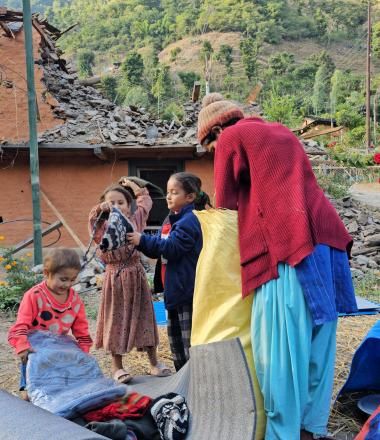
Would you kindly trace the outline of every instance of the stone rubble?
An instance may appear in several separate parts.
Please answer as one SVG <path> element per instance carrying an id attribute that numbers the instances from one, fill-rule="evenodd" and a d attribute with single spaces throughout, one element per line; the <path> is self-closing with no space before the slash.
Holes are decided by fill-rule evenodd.
<path id="1" fill-rule="evenodd" d="M 354 240 L 352 251 L 352 257 L 350 264 L 353 277 L 360 279 L 364 277 L 367 273 L 372 272 L 380 278 L 380 212 L 365 205 L 357 201 L 349 196 L 347 196 L 342 199 L 332 201 L 340 215 L 347 229 L 352 236 Z"/>
<path id="2" fill-rule="evenodd" d="M 44 132 L 39 138 L 39 142 L 50 143 L 65 143 L 70 142 L 91 144 L 132 145 L 148 147 L 154 145 L 174 145 L 179 144 L 196 145 L 196 121 L 199 108 L 199 104 L 188 103 L 184 105 L 185 116 L 181 122 L 175 119 L 170 122 L 152 118 L 144 108 L 118 106 L 102 96 L 101 92 L 93 87 L 80 84 L 77 75 L 73 73 L 65 73 L 58 63 L 43 63 L 44 75 L 44 82 L 48 92 L 58 101 L 58 105 L 51 103 L 52 109 L 57 118 L 64 119 L 65 123 L 60 127 Z"/>
<path id="3" fill-rule="evenodd" d="M 118 106 L 104 97 L 98 89 L 81 84 L 76 73 L 65 73 L 60 64 L 41 60 L 44 71 L 44 82 L 47 89 L 47 94 L 51 93 L 57 101 L 49 101 L 53 112 L 57 118 L 64 119 L 65 123 L 60 127 L 44 132 L 39 138 L 39 142 L 50 143 L 65 143 L 69 142 L 119 146 L 144 146 L 142 147 L 185 144 L 197 146 L 198 142 L 196 137 L 198 116 L 202 103 L 189 101 L 183 105 L 184 115 L 182 122 L 174 118 L 171 122 L 153 118 L 145 109 L 132 106 Z M 301 142 L 308 154 L 326 154 L 317 142 L 310 140 Z M 241 108 L 246 115 L 261 115 L 261 108 L 256 103 L 252 105 L 246 105 Z"/>

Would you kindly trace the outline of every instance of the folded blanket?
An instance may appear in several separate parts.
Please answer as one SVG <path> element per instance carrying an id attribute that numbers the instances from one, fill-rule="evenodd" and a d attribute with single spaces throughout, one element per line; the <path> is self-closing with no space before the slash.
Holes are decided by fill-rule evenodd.
<path id="1" fill-rule="evenodd" d="M 68 336 L 56 335 L 49 332 L 32 332 L 28 338 L 35 352 L 29 355 L 26 373 L 27 391 L 30 399 L 33 404 L 60 416 L 67 418 L 73 418 L 94 409 L 102 407 L 126 394 L 127 387 L 104 376 L 95 358 L 83 352 L 72 338 Z"/>

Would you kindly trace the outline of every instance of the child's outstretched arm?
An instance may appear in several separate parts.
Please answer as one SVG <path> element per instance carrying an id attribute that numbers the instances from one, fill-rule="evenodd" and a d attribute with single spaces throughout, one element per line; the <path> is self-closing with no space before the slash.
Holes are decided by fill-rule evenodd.
<path id="1" fill-rule="evenodd" d="M 137 208 L 133 215 L 134 220 L 138 232 L 142 232 L 146 228 L 147 220 L 153 204 L 152 200 L 147 189 L 148 188 L 141 188 L 136 184 L 126 179 L 122 185 L 129 187 L 134 193 L 136 197 L 136 202 Z"/>
<path id="2" fill-rule="evenodd" d="M 168 260 L 180 258 L 183 254 L 191 251 L 195 246 L 198 240 L 201 239 L 201 231 L 198 219 L 194 216 L 190 221 L 185 224 L 177 225 L 177 227 L 172 230 L 168 238 L 163 239 L 158 235 L 153 235 L 133 233 L 128 234 L 129 242 L 137 247 L 137 249 L 141 251 L 150 258 L 157 258 L 161 255 Z"/>
<path id="3" fill-rule="evenodd" d="M 38 312 L 38 308 L 36 303 L 34 300 L 36 297 L 30 289 L 24 296 L 20 304 L 17 315 L 16 323 L 9 329 L 8 336 L 8 342 L 15 350 L 16 354 L 20 356 L 23 361 L 25 361 L 28 353 L 32 351 L 32 349 L 27 337 L 28 332 L 32 329 L 34 320 L 36 319 Z"/>
<path id="4" fill-rule="evenodd" d="M 104 211 L 106 211 L 110 209 L 107 203 L 103 203 L 99 204 L 92 208 L 89 215 L 88 226 L 88 230 L 91 237 L 94 234 L 93 240 L 98 245 L 101 241 L 106 227 L 106 223 L 104 219 L 99 219 L 100 214 Z M 94 230 L 95 227 L 95 232 Z"/>
<path id="5" fill-rule="evenodd" d="M 71 328 L 72 333 L 77 341 L 79 346 L 84 352 L 88 353 L 91 347 L 93 342 L 89 332 L 88 320 L 87 319 L 83 302 L 78 298 L 79 310 Z"/>

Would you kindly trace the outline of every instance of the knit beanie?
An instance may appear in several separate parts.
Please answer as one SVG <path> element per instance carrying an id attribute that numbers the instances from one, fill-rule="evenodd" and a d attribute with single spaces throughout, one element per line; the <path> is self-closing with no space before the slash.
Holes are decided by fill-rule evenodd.
<path id="1" fill-rule="evenodd" d="M 200 143 L 202 143 L 209 134 L 214 126 L 223 126 L 231 120 L 234 119 L 240 119 L 244 118 L 244 114 L 238 106 L 232 102 L 224 99 L 222 95 L 218 93 L 211 93 L 203 98 L 201 111 L 199 112 L 198 121 L 198 132 L 197 136 Z"/>

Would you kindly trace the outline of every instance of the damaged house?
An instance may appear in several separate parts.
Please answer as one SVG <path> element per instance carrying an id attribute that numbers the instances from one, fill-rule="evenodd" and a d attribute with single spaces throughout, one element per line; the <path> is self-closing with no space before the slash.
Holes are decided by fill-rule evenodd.
<path id="1" fill-rule="evenodd" d="M 114 182 L 122 175 L 136 175 L 150 181 L 165 190 L 168 177 L 174 172 L 185 170 L 199 175 L 203 182 L 204 190 L 213 194 L 213 171 L 212 158 L 197 146 L 196 135 L 197 107 L 191 103 L 185 106 L 186 115 L 182 124 L 153 119 L 141 109 L 119 107 L 105 98 L 94 88 L 80 84 L 77 76 L 63 58 L 55 43 L 63 33 L 35 14 L 32 20 L 38 119 L 41 199 L 43 227 L 59 218 L 65 218 L 65 226 L 57 246 L 75 246 L 88 241 L 87 218 L 89 212 L 106 186 Z M 4 222 L 1 231 L 7 245 L 14 244 L 32 235 L 32 203 L 29 166 L 27 93 L 22 13 L 0 7 L 0 195 L 0 219 Z M 147 225 L 153 228 L 158 227 L 167 213 L 166 203 L 162 197 L 157 197 Z M 44 243 L 48 245 L 54 238 L 54 233 L 44 238 Z M 19 219 L 23 220 L 15 223 L 4 223 Z"/>

